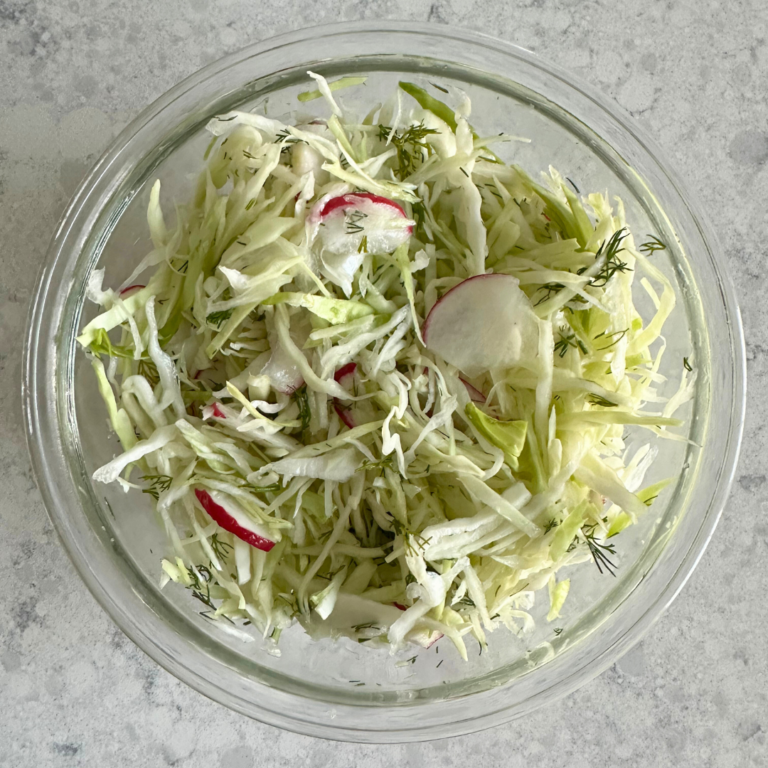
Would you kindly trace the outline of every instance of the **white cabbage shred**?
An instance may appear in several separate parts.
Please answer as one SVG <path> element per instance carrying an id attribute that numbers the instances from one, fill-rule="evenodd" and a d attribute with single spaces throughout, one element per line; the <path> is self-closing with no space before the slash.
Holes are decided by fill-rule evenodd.
<path id="1" fill-rule="evenodd" d="M 296 620 L 315 636 L 343 636 L 396 650 L 409 642 L 427 647 L 443 636 L 466 658 L 465 636 L 472 635 L 482 645 L 499 623 L 520 636 L 531 631 L 534 592 L 548 589 L 550 621 L 567 612 L 570 580 L 554 574 L 598 551 L 601 569 L 614 572 L 621 555 L 604 542 L 640 517 L 664 484 L 639 490 L 659 437 L 676 438 L 674 412 L 694 395 L 695 373 L 684 370 L 677 393 L 668 401 L 657 394 L 663 325 L 675 303 L 673 287 L 649 257 L 664 243 L 636 246 L 620 203 L 597 193 L 582 197 L 552 168 L 541 184 L 498 158 L 470 127 L 468 99 L 453 109 L 407 82 L 389 103 L 362 120 L 346 108 L 337 91 L 363 81 L 352 77 L 336 85 L 311 72 L 315 87 L 303 100 L 325 97 L 327 117 L 295 125 L 250 113 L 231 111 L 208 124 L 212 138 L 193 198 L 177 208 L 174 224 L 162 215 L 160 182 L 153 186 L 147 215 L 153 248 L 130 279 L 136 284 L 120 292 L 102 289 L 103 269 L 94 272 L 86 295 L 104 309 L 78 337 L 91 356 L 110 422 L 125 451 L 93 474 L 96 481 L 125 481 L 132 465 L 153 497 L 170 540 L 163 576 L 191 589 L 230 633 L 248 640 L 252 628 L 273 641 Z M 511 368 L 472 370 L 472 380 L 425 345 L 425 318 L 440 297 L 467 278 L 488 273 L 514 276 L 538 331 L 524 346 L 530 351 Z M 344 252 L 344 233 L 337 220 L 332 269 L 320 235 L 329 201 L 365 193 L 382 231 L 366 233 L 366 218 L 353 203 L 337 210 L 356 249 Z M 201 500 L 208 493 L 236 500 L 240 516 L 266 545 L 254 546 L 213 519 Z M 656 313 L 642 319 L 633 302 L 633 280 L 638 270 Z M 629 457 L 623 438 L 626 424 L 647 428 L 650 443 Z M 368 242 L 392 242 L 392 251 L 368 252 Z"/>

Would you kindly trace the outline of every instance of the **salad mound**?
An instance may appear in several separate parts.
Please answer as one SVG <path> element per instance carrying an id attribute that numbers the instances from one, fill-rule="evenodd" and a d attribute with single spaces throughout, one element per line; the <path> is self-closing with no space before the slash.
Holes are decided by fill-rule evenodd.
<path id="1" fill-rule="evenodd" d="M 411 642 L 426 648 L 445 635 L 465 659 L 467 634 L 485 646 L 486 634 L 502 624 L 518 636 L 530 632 L 535 594 L 547 587 L 550 622 L 560 616 L 570 590 L 567 567 L 592 559 L 601 572 L 614 575 L 621 559 L 614 537 L 644 514 L 665 483 L 642 487 L 659 438 L 682 440 L 674 412 L 693 395 L 693 377 L 687 360 L 677 393 L 668 401 L 658 394 L 664 323 L 676 302 L 672 285 L 649 257 L 667 246 L 656 237 L 636 246 L 620 200 L 594 193 L 585 196 L 551 167 L 540 181 L 500 159 L 491 148 L 515 136 L 478 136 L 470 124 L 470 101 L 457 90 L 451 107 L 409 82 L 362 118 L 341 106 L 336 90 L 361 84 L 362 77 L 330 83 L 312 72 L 318 88 L 299 99 L 325 98 L 330 117 L 299 115 L 288 122 L 237 110 L 209 121 L 212 139 L 193 195 L 168 225 L 160 203 L 160 181 L 152 187 L 147 215 L 152 249 L 118 290 L 103 289 L 104 269 L 93 271 L 86 294 L 103 309 L 77 338 L 90 357 L 111 424 L 124 451 L 94 473 L 94 480 L 150 494 L 169 542 L 161 579 L 184 585 L 205 605 L 201 613 L 244 641 L 260 635 L 276 644 L 282 631 L 297 621 L 314 637 L 342 637 L 396 650 Z M 621 439 L 628 424 L 646 429 L 649 442 L 632 452 Z M 656 309 L 646 322 L 632 303 L 636 279 Z"/>

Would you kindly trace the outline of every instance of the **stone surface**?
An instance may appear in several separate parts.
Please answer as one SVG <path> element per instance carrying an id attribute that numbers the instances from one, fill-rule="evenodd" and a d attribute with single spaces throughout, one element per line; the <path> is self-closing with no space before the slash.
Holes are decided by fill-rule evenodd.
<path id="1" fill-rule="evenodd" d="M 765 300 L 768 179 L 768 45 L 768 7 L 763 0 L 623 0 L 528 0 L 494 4 L 471 0 L 351 0 L 341 3 L 253 0 L 126 0 L 0 0 L 0 401 L 0 521 L 0 712 L 0 765 L 16 768 L 159 766 L 242 768 L 298 763 L 308 768 L 333 767 L 462 765 L 588 768 L 593 765 L 732 767 L 765 765 L 768 752 L 768 548 L 765 386 L 768 382 L 768 304 Z M 720 237 L 742 303 L 751 383 L 743 454 L 731 498 L 712 543 L 685 590 L 641 644 L 599 678 L 561 702 L 509 726 L 468 737 L 419 745 L 376 747 L 335 744 L 289 734 L 246 720 L 191 691 L 152 663 L 113 626 L 81 584 L 57 540 L 35 488 L 24 443 L 20 404 L 21 342 L 35 277 L 57 220 L 82 175 L 119 129 L 148 102 L 201 66 L 248 43 L 292 28 L 337 20 L 381 17 L 427 20 L 486 30 L 530 49 L 585 78 L 629 111 L 657 140 L 703 205 Z"/>

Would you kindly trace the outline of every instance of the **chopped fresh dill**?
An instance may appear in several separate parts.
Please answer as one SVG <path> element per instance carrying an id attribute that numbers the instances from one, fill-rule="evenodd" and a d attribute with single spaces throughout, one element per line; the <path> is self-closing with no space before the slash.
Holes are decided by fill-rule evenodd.
<path id="1" fill-rule="evenodd" d="M 607 544 L 596 539 L 595 532 L 596 525 L 592 525 L 583 527 L 582 532 L 590 552 L 601 575 L 604 569 L 613 576 L 616 576 L 615 570 L 617 566 L 612 562 L 609 556 L 616 557 L 615 544 Z"/>
<path id="2" fill-rule="evenodd" d="M 594 338 L 604 337 L 608 338 L 612 337 L 616 337 L 612 342 L 604 346 L 598 348 L 598 352 L 599 351 L 605 350 L 610 348 L 619 342 L 627 334 L 629 329 L 623 329 L 625 330 L 618 331 L 611 333 L 602 333 Z"/>
<path id="3" fill-rule="evenodd" d="M 413 555 L 417 554 L 414 543 L 424 550 L 429 543 L 431 538 L 425 538 L 409 529 L 405 525 L 395 518 L 392 521 L 392 526 L 396 534 L 401 536 L 403 540 L 406 552 Z"/>
<path id="4" fill-rule="evenodd" d="M 386 468 L 392 468 L 394 459 L 394 454 L 387 455 L 379 461 L 370 462 L 372 461 L 363 462 L 359 467 L 357 471 L 365 471 L 371 469 L 377 469 L 382 471 Z"/>
<path id="5" fill-rule="evenodd" d="M 142 479 L 150 485 L 146 488 L 142 489 L 142 492 L 150 495 L 157 501 L 159 498 L 159 494 L 165 492 L 170 488 L 173 479 L 171 476 L 156 474 L 158 475 L 143 475 Z"/>
<path id="6" fill-rule="evenodd" d="M 414 172 L 423 159 L 424 153 L 430 156 L 434 150 L 425 140 L 427 136 L 440 134 L 437 130 L 425 127 L 422 121 L 420 123 L 403 130 L 392 132 L 392 128 L 379 124 L 378 138 L 383 141 L 389 140 L 397 151 L 397 165 L 396 175 L 401 181 Z"/>
<path id="7" fill-rule="evenodd" d="M 657 237 L 653 235 L 646 235 L 650 239 L 639 246 L 639 251 L 648 256 L 652 255 L 656 251 L 662 251 L 667 249 L 667 245 Z"/>
<path id="8" fill-rule="evenodd" d="M 552 282 L 541 285 L 538 291 L 546 291 L 546 294 L 536 302 L 535 307 L 549 299 L 564 288 L 563 284 L 555 282 Z"/>
<path id="9" fill-rule="evenodd" d="M 206 322 L 217 329 L 232 316 L 234 310 L 231 307 L 230 309 L 218 311 L 207 315 Z"/>
<path id="10" fill-rule="evenodd" d="M 688 372 L 692 372 L 694 370 L 693 369 L 689 361 L 688 357 L 684 357 L 683 360 L 683 366 Z"/>
<path id="11" fill-rule="evenodd" d="M 364 226 L 360 223 L 363 219 L 367 218 L 367 214 L 358 209 L 353 209 L 346 217 L 346 234 L 357 234 L 364 231 Z"/>
<path id="12" fill-rule="evenodd" d="M 301 422 L 301 427 L 302 431 L 307 429 L 311 420 L 311 405 L 310 407 L 308 392 L 306 386 L 304 386 L 295 391 L 294 398 L 299 408 L 299 418 Z"/>
<path id="13" fill-rule="evenodd" d="M 224 561 L 233 547 L 231 544 L 220 540 L 219 533 L 214 533 L 210 539 L 210 545 L 219 561 Z"/>
<path id="14" fill-rule="evenodd" d="M 618 404 L 603 397 L 596 394 L 592 394 L 588 397 L 588 401 L 590 404 L 608 408 L 617 407 Z"/>
<path id="15" fill-rule="evenodd" d="M 588 354 L 588 350 L 582 341 L 576 337 L 575 333 L 568 334 L 566 328 L 564 328 L 559 330 L 559 339 L 554 346 L 554 351 L 562 358 L 565 356 L 569 348 L 579 349 L 584 355 Z"/>
<path id="16" fill-rule="evenodd" d="M 589 286 L 596 288 L 603 288 L 614 275 L 618 272 L 622 272 L 631 271 L 626 262 L 621 261 L 617 256 L 623 249 L 620 244 L 629 234 L 626 228 L 622 228 L 613 234 L 607 241 L 603 241 L 596 255 L 596 260 L 604 256 L 605 260 L 601 268 L 591 279 Z"/>

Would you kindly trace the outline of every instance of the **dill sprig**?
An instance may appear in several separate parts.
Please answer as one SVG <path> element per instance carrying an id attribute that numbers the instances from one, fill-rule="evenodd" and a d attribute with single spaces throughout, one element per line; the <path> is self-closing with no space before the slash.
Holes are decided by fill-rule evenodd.
<path id="1" fill-rule="evenodd" d="M 609 338 L 616 337 L 613 341 L 605 346 L 597 348 L 599 352 L 600 351 L 608 349 L 616 344 L 627 334 L 629 329 L 624 329 L 624 330 L 608 333 L 604 331 L 594 337 L 596 339 L 606 337 L 604 338 Z"/>
<path id="2" fill-rule="evenodd" d="M 544 528 L 544 533 L 547 533 L 552 530 L 560 524 L 560 521 L 556 518 L 551 518 L 546 524 Z"/>
<path id="3" fill-rule="evenodd" d="M 360 223 L 363 219 L 367 218 L 367 214 L 359 210 L 353 210 L 347 214 L 345 221 L 346 229 L 346 234 L 357 234 L 364 231 L 364 226 Z"/>
<path id="4" fill-rule="evenodd" d="M 630 234 L 624 227 L 613 234 L 608 240 L 603 242 L 597 252 L 596 260 L 605 255 L 605 260 L 600 270 L 591 279 L 589 286 L 602 289 L 617 272 L 622 272 L 631 271 L 626 262 L 621 261 L 617 256 L 623 249 L 620 244 Z"/>
<path id="5" fill-rule="evenodd" d="M 475 602 L 468 595 L 464 595 L 464 596 L 454 604 L 457 606 L 464 606 L 472 608 L 476 606 Z"/>
<path id="6" fill-rule="evenodd" d="M 212 600 L 210 593 L 210 588 L 211 572 L 205 565 L 198 565 L 194 569 L 187 569 L 192 582 L 188 587 L 191 591 L 193 596 L 209 608 L 215 610 L 216 608 Z"/>
<path id="7" fill-rule="evenodd" d="M 564 328 L 559 330 L 559 340 L 555 343 L 554 348 L 555 353 L 559 354 L 559 357 L 563 358 L 571 347 L 578 349 L 584 354 L 588 354 L 588 350 L 582 341 L 576 337 L 575 333 L 567 334 L 567 329 Z"/>
<path id="8" fill-rule="evenodd" d="M 287 129 L 283 129 L 276 134 L 276 140 L 282 143 L 281 154 L 285 153 L 290 150 L 290 145 L 300 142 L 301 140 L 294 136 Z"/>
<path id="9" fill-rule="evenodd" d="M 391 136 L 390 143 L 396 148 L 398 165 L 396 174 L 401 181 L 415 171 L 422 160 L 424 151 L 426 151 L 428 156 L 432 154 L 434 150 L 425 140 L 427 136 L 440 134 L 437 130 L 425 127 L 423 122 L 401 131 L 392 132 L 392 128 L 379 124 L 378 138 L 383 141 L 387 141 Z"/>
<path id="10" fill-rule="evenodd" d="M 544 296 L 536 302 L 535 307 L 551 298 L 555 294 L 562 290 L 564 287 L 563 283 L 551 282 L 542 285 L 537 291 L 544 291 L 546 292 Z"/>
<path id="11" fill-rule="evenodd" d="M 598 541 L 595 535 L 595 525 L 582 527 L 582 534 L 599 571 L 602 575 L 604 569 L 613 576 L 616 576 L 615 570 L 617 566 L 612 562 L 609 556 L 616 557 L 615 545 Z"/>
<path id="12" fill-rule="evenodd" d="M 378 461 L 370 461 L 364 462 L 359 466 L 357 471 L 365 471 L 371 469 L 377 469 L 382 471 L 386 468 L 392 468 L 393 464 L 394 454 L 391 454 Z"/>
<path id="13" fill-rule="evenodd" d="M 311 420 L 311 409 L 309 401 L 309 398 L 306 386 L 304 386 L 294 392 L 294 398 L 299 408 L 299 416 L 301 423 L 301 430 L 303 431 L 307 429 Z"/>
<path id="14" fill-rule="evenodd" d="M 159 494 L 166 491 L 170 488 L 172 481 L 172 477 L 165 475 L 143 475 L 142 479 L 150 485 L 146 488 L 142 489 L 142 492 L 151 495 L 155 500 L 159 500 Z"/>
<path id="15" fill-rule="evenodd" d="M 639 246 L 639 251 L 648 256 L 652 255 L 656 251 L 662 251 L 667 249 L 667 245 L 657 237 L 653 235 L 646 235 L 650 239 Z"/>
<path id="16" fill-rule="evenodd" d="M 605 398 L 601 396 L 596 394 L 589 395 L 588 401 L 590 404 L 608 408 L 617 407 L 618 404 Z"/>
<path id="17" fill-rule="evenodd" d="M 138 374 L 145 377 L 149 383 L 153 388 L 156 387 L 159 382 L 159 374 L 155 365 L 151 360 L 141 359 L 138 365 Z"/>
<path id="18" fill-rule="evenodd" d="M 229 553 L 233 549 L 233 545 L 230 544 L 219 539 L 219 534 L 217 532 L 211 536 L 210 545 L 219 561 L 225 561 Z"/>
<path id="19" fill-rule="evenodd" d="M 217 329 L 232 316 L 234 310 L 232 308 L 211 313 L 206 318 L 206 322 Z"/>
<path id="20" fill-rule="evenodd" d="M 402 537 L 406 551 L 409 555 L 417 555 L 414 543 L 423 549 L 428 545 L 431 540 L 430 538 L 425 538 L 419 534 L 412 531 L 404 524 L 397 519 L 393 519 L 392 526 L 396 533 Z"/>

